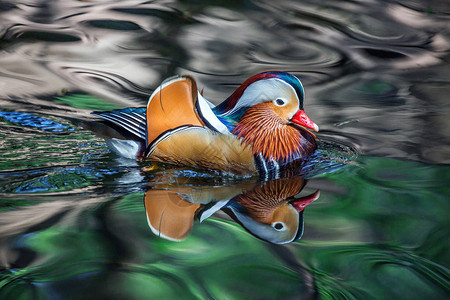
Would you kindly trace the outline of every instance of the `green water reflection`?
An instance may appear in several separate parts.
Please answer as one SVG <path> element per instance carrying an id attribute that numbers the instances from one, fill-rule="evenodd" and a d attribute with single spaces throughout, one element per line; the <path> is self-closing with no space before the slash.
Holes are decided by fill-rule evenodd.
<path id="1" fill-rule="evenodd" d="M 305 232 L 301 241 L 285 246 L 275 246 L 261 241 L 250 235 L 238 225 L 219 216 L 195 224 L 191 233 L 183 242 L 173 242 L 154 236 L 148 227 L 141 192 L 120 196 L 107 196 L 89 200 L 68 197 L 54 215 L 19 235 L 11 235 L 3 243 L 11 268 L 2 271 L 1 294 L 6 299 L 26 299 L 31 297 L 92 298 L 106 298 L 115 295 L 130 299 L 163 297 L 204 298 L 220 299 L 225 295 L 233 299 L 262 298 L 294 298 L 319 294 L 326 298 L 444 298 L 448 291 L 448 243 L 443 242 L 448 234 L 448 190 L 446 186 L 450 179 L 448 168 L 385 158 L 361 157 L 359 167 L 349 167 L 337 172 L 311 179 L 308 185 L 321 188 L 322 198 L 310 205 L 305 213 Z M 57 204 L 55 199 L 46 201 L 41 199 L 40 204 Z M 314 287 L 307 287 L 308 278 L 313 278 Z"/>

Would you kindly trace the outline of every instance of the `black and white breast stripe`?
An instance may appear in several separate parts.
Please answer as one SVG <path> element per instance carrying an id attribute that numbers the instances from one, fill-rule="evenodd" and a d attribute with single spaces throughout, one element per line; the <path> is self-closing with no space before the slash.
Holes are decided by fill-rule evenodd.
<path id="1" fill-rule="evenodd" d="M 260 152 L 259 154 L 254 156 L 256 166 L 259 172 L 264 178 L 264 180 L 273 179 L 278 179 L 280 176 L 280 166 L 278 162 L 274 159 L 266 160 Z"/>
<path id="2" fill-rule="evenodd" d="M 196 108 L 197 112 L 208 128 L 216 132 L 224 134 L 231 134 L 227 127 L 219 120 L 212 110 L 212 108 L 214 105 L 207 100 L 199 93 L 198 94 L 196 104 Z"/>

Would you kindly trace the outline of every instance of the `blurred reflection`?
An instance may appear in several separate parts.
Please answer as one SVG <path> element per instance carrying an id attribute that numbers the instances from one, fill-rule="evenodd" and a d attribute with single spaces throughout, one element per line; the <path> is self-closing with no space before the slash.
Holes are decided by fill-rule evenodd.
<path id="1" fill-rule="evenodd" d="M 303 216 L 305 207 L 319 198 L 319 190 L 309 195 L 301 197 L 296 197 L 305 186 L 306 180 L 302 177 L 291 177 L 259 182 L 246 182 L 227 186 L 215 187 L 207 186 L 199 187 L 185 186 L 168 190 L 160 189 L 149 189 L 145 194 L 145 207 L 149 226 L 154 234 L 168 240 L 179 241 L 184 240 L 191 230 L 196 219 L 201 222 L 221 210 L 227 214 L 250 233 L 260 239 L 277 244 L 289 243 L 300 239 L 303 233 Z"/>

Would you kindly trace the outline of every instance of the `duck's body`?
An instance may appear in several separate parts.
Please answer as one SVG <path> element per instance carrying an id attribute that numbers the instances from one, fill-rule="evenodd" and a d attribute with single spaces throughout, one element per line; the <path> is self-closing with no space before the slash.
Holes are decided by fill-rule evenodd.
<path id="1" fill-rule="evenodd" d="M 144 200 L 148 224 L 153 233 L 163 238 L 174 241 L 180 241 L 186 238 L 193 226 L 196 219 L 202 222 L 220 210 L 226 213 L 250 233 L 259 238 L 277 244 L 284 244 L 298 240 L 303 235 L 303 216 L 305 207 L 319 198 L 320 194 L 319 190 L 309 195 L 296 198 L 307 182 L 301 177 L 290 177 L 270 180 L 262 182 L 248 181 L 240 181 L 236 184 L 215 187 L 199 185 L 195 179 L 184 182 L 185 186 L 167 186 L 159 184 L 155 185 L 149 184 L 151 188 L 146 191 Z"/>
<path id="2" fill-rule="evenodd" d="M 106 121 L 103 127 L 90 128 L 108 138 L 110 147 L 119 154 L 130 158 L 143 159 L 237 174 L 276 173 L 285 166 L 302 160 L 316 149 L 315 135 L 301 126 L 316 130 L 319 128 L 303 113 L 303 90 L 297 78 L 287 73 L 277 72 L 257 74 L 250 78 L 224 102 L 215 107 L 198 92 L 195 81 L 190 77 L 185 76 L 169 79 L 156 89 L 150 98 L 146 108 L 132 108 L 107 112 L 96 112 L 92 113 Z"/>

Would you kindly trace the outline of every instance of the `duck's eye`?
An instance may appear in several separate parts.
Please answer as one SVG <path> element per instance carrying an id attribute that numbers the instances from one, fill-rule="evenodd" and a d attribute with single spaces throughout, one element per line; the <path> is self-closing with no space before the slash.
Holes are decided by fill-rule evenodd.
<path id="1" fill-rule="evenodd" d="M 275 100 L 275 104 L 279 106 L 281 106 L 285 105 L 285 100 L 279 98 Z"/>
<path id="2" fill-rule="evenodd" d="M 273 223 L 272 226 L 275 230 L 280 231 L 281 231 L 285 228 L 283 223 L 279 222 L 275 222 L 277 223 Z"/>

